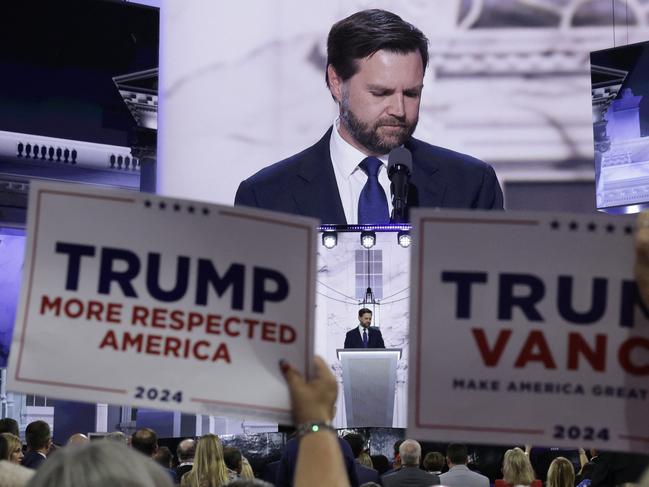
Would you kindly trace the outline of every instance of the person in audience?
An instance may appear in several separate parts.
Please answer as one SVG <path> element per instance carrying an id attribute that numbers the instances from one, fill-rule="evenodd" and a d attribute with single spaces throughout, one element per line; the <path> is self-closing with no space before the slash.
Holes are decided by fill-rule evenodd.
<path id="1" fill-rule="evenodd" d="M 180 483 L 182 476 L 191 470 L 193 466 L 194 459 L 196 448 L 196 441 L 193 439 L 184 439 L 178 444 L 176 452 L 179 464 L 176 470 L 176 482 Z"/>
<path id="2" fill-rule="evenodd" d="M 542 487 L 541 481 L 535 479 L 535 474 L 528 456 L 522 449 L 516 447 L 505 452 L 502 468 L 503 478 L 496 480 L 495 487 L 514 487 L 523 486 Z"/>
<path id="3" fill-rule="evenodd" d="M 280 465 L 280 459 L 275 461 L 271 461 L 265 464 L 263 468 L 259 477 L 261 479 L 272 484 L 274 484 L 276 480 L 278 469 Z"/>
<path id="4" fill-rule="evenodd" d="M 399 453 L 401 468 L 396 472 L 384 475 L 381 480 L 384 487 L 398 487 L 404 485 L 415 487 L 426 487 L 440 484 L 440 480 L 438 476 L 425 472 L 419 468 L 421 459 L 421 445 L 416 441 L 411 439 L 407 439 L 400 444 Z"/>
<path id="5" fill-rule="evenodd" d="M 239 478 L 242 466 L 242 457 L 241 452 L 238 448 L 229 446 L 223 448 L 223 455 L 226 466 L 228 470 L 228 478 L 231 480 Z"/>
<path id="6" fill-rule="evenodd" d="M 404 440 L 397 440 L 393 446 L 394 452 L 392 465 L 391 465 L 390 469 L 383 473 L 382 476 L 398 471 L 401 467 L 401 462 L 399 454 L 399 448 L 401 444 Z"/>
<path id="7" fill-rule="evenodd" d="M 23 458 L 22 445 L 20 438 L 10 433 L 0 433 L 0 460 L 5 460 L 15 464 L 21 464 Z"/>
<path id="8" fill-rule="evenodd" d="M 357 461 L 362 465 L 369 468 L 374 469 L 374 468 L 371 457 L 367 451 L 363 451 L 357 458 Z"/>
<path id="9" fill-rule="evenodd" d="M 298 448 L 297 463 L 292 485 L 299 487 L 325 486 L 330 487 L 349 487 L 351 474 L 355 482 L 355 469 L 346 470 L 340 443 L 333 429 L 326 426 L 331 422 L 338 391 L 337 381 L 325 361 L 317 355 L 313 363 L 313 378 L 305 379 L 298 370 L 285 361 L 280 361 L 280 368 L 288 385 L 291 402 L 292 417 L 294 422 L 302 433 Z M 313 425 L 323 426 L 317 428 Z M 349 446 L 343 439 L 345 445 Z"/>
<path id="10" fill-rule="evenodd" d="M 242 456 L 241 469 L 241 473 L 240 471 L 239 477 L 244 480 L 253 480 L 255 477 L 254 472 L 249 462 L 245 456 Z"/>
<path id="11" fill-rule="evenodd" d="M 115 431 L 106 434 L 103 439 L 107 440 L 112 441 L 118 442 L 124 445 L 128 445 L 128 438 L 123 432 L 119 431 Z"/>
<path id="12" fill-rule="evenodd" d="M 181 487 L 219 487 L 229 483 L 228 470 L 224 460 L 222 444 L 217 436 L 212 434 L 206 434 L 199 439 L 196 446 L 193 468 L 181 478 Z"/>
<path id="13" fill-rule="evenodd" d="M 360 456 L 364 453 L 364 444 L 365 442 L 361 434 L 351 433 L 344 436 L 343 438 L 349 445 L 351 447 L 352 453 L 355 459 L 355 469 L 359 484 L 370 482 L 379 482 L 380 478 L 378 472 L 372 468 L 369 468 L 361 464 L 359 460 Z"/>
<path id="14" fill-rule="evenodd" d="M 85 444 L 89 442 L 89 438 L 86 435 L 79 433 L 70 436 L 66 443 L 66 446 L 76 446 Z"/>
<path id="15" fill-rule="evenodd" d="M 649 211 L 645 211 L 638 214 L 636 222 L 635 245 L 635 266 L 634 270 L 636 283 L 637 283 L 640 295 L 645 306 L 649 307 Z"/>
<path id="16" fill-rule="evenodd" d="M 153 457 L 154 461 L 166 469 L 171 470 L 173 466 L 173 455 L 169 448 L 165 446 L 159 447 L 157 451 Z M 175 478 L 175 471 L 174 476 Z"/>
<path id="17" fill-rule="evenodd" d="M 158 449 L 158 443 L 157 434 L 151 428 L 140 428 L 131 436 L 131 447 L 135 450 L 143 454 L 148 457 L 153 458 Z"/>
<path id="18" fill-rule="evenodd" d="M 270 483 L 262 480 L 256 479 L 237 479 L 227 484 L 227 487 L 275 487 Z"/>
<path id="19" fill-rule="evenodd" d="M 74 448 L 64 448 L 50 459 L 36 473 L 28 486 L 33 487 L 102 487 L 106 486 L 115 487 L 172 487 L 173 483 L 166 472 L 152 460 L 117 442 L 109 441 L 97 441 Z"/>
<path id="20" fill-rule="evenodd" d="M 25 437 L 27 445 L 27 452 L 22 461 L 23 466 L 34 469 L 38 469 L 45 461 L 48 453 L 52 445 L 51 438 L 51 432 L 49 424 L 42 420 L 39 420 L 29 423 L 25 431 Z"/>
<path id="21" fill-rule="evenodd" d="M 434 474 L 439 476 L 440 475 L 445 464 L 445 459 L 443 454 L 439 452 L 435 451 L 426 454 L 423 461 L 423 467 L 426 472 Z"/>
<path id="22" fill-rule="evenodd" d="M 574 487 L 575 475 L 574 468 L 571 462 L 564 457 L 556 457 L 551 463 L 548 470 L 547 475 L 546 487 Z"/>
<path id="23" fill-rule="evenodd" d="M 593 460 L 594 466 L 591 475 L 591 487 L 603 487 L 611 485 L 615 486 L 627 483 L 637 483 L 645 470 L 649 467 L 649 457 L 642 454 L 609 452 L 600 452 Z"/>
<path id="24" fill-rule="evenodd" d="M 2 418 L 0 421 L 0 433 L 10 433 L 17 437 L 20 437 L 19 428 L 18 422 L 12 418 Z"/>
<path id="25" fill-rule="evenodd" d="M 26 486 L 34 474 L 34 470 L 19 465 L 6 460 L 0 460 L 0 486 L 5 487 L 21 487 Z"/>
<path id="26" fill-rule="evenodd" d="M 378 472 L 381 476 L 385 474 L 391 470 L 390 465 L 389 459 L 384 455 L 372 455 L 371 458 L 373 466 Z"/>
<path id="27" fill-rule="evenodd" d="M 449 487 L 489 487 L 490 483 L 489 478 L 476 472 L 471 471 L 467 466 L 468 460 L 468 450 L 465 445 L 457 444 L 451 444 L 447 447 L 446 456 L 446 460 L 449 468 L 448 472 L 444 473 L 439 476 L 442 485 Z"/>

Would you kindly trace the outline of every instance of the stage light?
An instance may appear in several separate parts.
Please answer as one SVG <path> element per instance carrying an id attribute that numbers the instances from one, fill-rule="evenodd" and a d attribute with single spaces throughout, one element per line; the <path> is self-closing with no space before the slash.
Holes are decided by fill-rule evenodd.
<path id="1" fill-rule="evenodd" d="M 337 244 L 337 233 L 335 232 L 323 232 L 322 235 L 322 245 L 328 249 L 333 249 Z"/>
<path id="2" fill-rule="evenodd" d="M 375 232 L 371 231 L 363 231 L 360 236 L 361 244 L 364 248 L 369 249 L 373 247 L 375 245 L 376 241 L 376 236 Z"/>
<path id="3" fill-rule="evenodd" d="M 412 237 L 408 231 L 399 231 L 397 235 L 398 243 L 401 247 L 406 248 L 410 246 L 412 241 Z"/>

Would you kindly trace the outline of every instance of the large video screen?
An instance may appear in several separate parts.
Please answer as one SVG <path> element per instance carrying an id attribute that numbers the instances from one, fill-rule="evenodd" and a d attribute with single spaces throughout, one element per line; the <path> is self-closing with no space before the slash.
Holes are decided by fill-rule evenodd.
<path id="1" fill-rule="evenodd" d="M 599 210 L 611 213 L 634 213 L 649 206 L 649 106 L 649 41 L 604 50 L 591 53 L 591 74 L 596 190 L 596 205 Z"/>
<path id="2" fill-rule="evenodd" d="M 0 368 L 6 367 L 11 342 L 19 295 L 24 258 L 25 240 L 25 233 L 23 229 L 5 228 L 0 226 Z"/>

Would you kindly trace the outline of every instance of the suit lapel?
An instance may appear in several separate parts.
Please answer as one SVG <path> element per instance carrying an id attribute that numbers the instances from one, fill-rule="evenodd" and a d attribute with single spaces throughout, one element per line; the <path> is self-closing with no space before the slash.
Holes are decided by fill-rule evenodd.
<path id="1" fill-rule="evenodd" d="M 321 223 L 347 224 L 336 181 L 330 154 L 329 145 L 332 128 L 330 128 L 318 142 L 304 153 L 304 157 L 298 172 L 298 177 L 303 184 L 296 185 L 293 190 L 293 196 L 302 214 L 311 215 L 321 215 Z"/>
<path id="2" fill-rule="evenodd" d="M 441 207 L 446 189 L 446 184 L 435 174 L 438 170 L 437 162 L 426 156 L 422 145 L 418 140 L 411 138 L 403 145 L 411 151 L 413 159 L 413 167 L 408 197 L 408 207 Z"/>

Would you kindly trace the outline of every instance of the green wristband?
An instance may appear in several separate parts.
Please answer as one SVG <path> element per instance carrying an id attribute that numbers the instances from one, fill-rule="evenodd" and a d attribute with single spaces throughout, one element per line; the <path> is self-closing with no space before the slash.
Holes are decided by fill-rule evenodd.
<path id="1" fill-rule="evenodd" d="M 302 437 L 308 434 L 323 431 L 330 431 L 334 432 L 336 431 L 331 424 L 324 422 L 312 422 L 308 423 L 304 423 L 297 426 L 298 437 Z"/>

